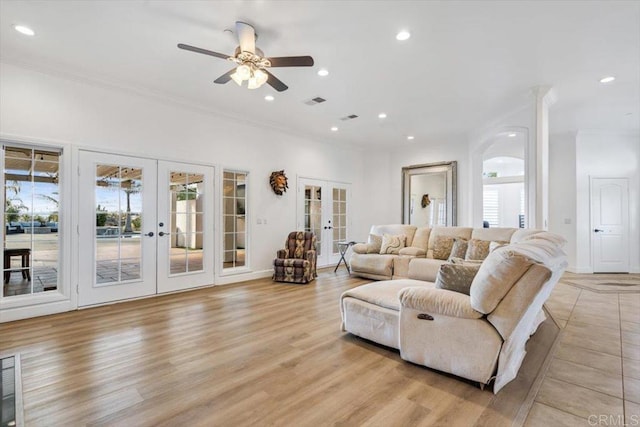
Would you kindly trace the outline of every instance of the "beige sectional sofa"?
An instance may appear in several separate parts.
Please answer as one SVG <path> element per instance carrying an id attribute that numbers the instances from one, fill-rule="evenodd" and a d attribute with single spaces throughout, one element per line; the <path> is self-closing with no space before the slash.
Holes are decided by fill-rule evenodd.
<path id="1" fill-rule="evenodd" d="M 469 289 L 469 295 L 439 288 L 434 284 L 439 267 L 444 261 L 401 254 L 395 255 L 378 255 L 384 268 L 374 267 L 373 256 L 356 260 L 357 274 L 384 277 L 398 277 L 398 265 L 405 276 L 399 279 L 378 281 L 346 291 L 341 297 L 342 329 L 353 334 L 399 350 L 402 359 L 485 384 L 495 379 L 493 391 L 497 392 L 516 376 L 526 352 L 524 345 L 545 318 L 542 307 L 566 267 L 566 256 L 562 249 L 565 240 L 556 234 L 533 230 L 503 229 L 474 229 L 459 227 L 430 230 L 429 242 L 435 233 L 510 242 L 496 248 L 481 262 Z M 415 231 L 406 226 L 383 226 L 371 230 L 399 230 L 414 231 L 411 242 L 415 245 Z M 434 247 L 429 243 L 422 247 L 427 256 Z M 373 267 L 363 273 L 364 259 Z M 422 230 L 420 239 L 425 239 L 426 232 Z M 356 252 L 353 256 L 360 255 L 375 255 Z"/>
<path id="2" fill-rule="evenodd" d="M 351 274 L 375 280 L 380 280 L 409 277 L 409 261 L 414 258 L 427 259 L 419 264 L 411 263 L 414 270 L 413 275 L 418 275 L 420 279 L 434 281 L 440 265 L 447 260 L 433 259 L 433 250 L 439 236 L 445 236 L 456 237 L 468 240 L 473 239 L 509 243 L 516 243 L 532 234 L 539 233 L 540 230 L 509 228 L 436 227 L 432 228 L 398 224 L 390 225 L 373 225 L 370 230 L 370 235 L 384 236 L 384 234 L 395 235 L 402 234 L 406 236 L 406 247 L 400 249 L 398 254 L 381 254 L 372 247 L 371 243 L 359 243 L 353 246 L 350 264 Z"/>

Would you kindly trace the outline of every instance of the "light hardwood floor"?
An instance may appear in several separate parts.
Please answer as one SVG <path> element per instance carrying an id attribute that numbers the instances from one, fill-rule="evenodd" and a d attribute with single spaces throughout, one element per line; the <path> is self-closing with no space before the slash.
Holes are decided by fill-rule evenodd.
<path id="1" fill-rule="evenodd" d="M 190 425 L 201 426 L 277 425 L 296 426 L 340 425 L 405 426 L 416 425 L 485 426 L 512 425 L 514 420 L 524 421 L 535 396 L 536 383 L 560 328 L 549 318 L 528 343 L 528 353 L 519 376 L 497 395 L 465 380 L 402 361 L 397 351 L 340 332 L 339 296 L 344 290 L 369 282 L 329 268 L 311 285 L 287 285 L 266 279 L 216 287 L 15 322 L 0 325 L 0 353 L 21 353 L 25 418 L 27 426 L 121 425 L 126 426 Z"/>

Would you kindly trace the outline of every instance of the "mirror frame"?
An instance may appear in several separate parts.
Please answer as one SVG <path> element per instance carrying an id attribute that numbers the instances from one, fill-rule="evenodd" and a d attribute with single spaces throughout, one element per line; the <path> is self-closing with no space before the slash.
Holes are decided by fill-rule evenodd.
<path id="1" fill-rule="evenodd" d="M 442 171 L 446 172 L 446 192 L 448 201 L 446 226 L 457 226 L 457 161 L 447 161 L 445 162 L 440 162 L 407 166 L 402 168 L 402 224 L 409 224 L 410 212 L 411 188 L 411 177 L 425 173 L 432 173 Z"/>

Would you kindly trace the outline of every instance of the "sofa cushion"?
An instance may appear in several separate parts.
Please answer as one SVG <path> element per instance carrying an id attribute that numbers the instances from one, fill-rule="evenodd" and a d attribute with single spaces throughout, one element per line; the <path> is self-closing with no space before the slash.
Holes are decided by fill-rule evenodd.
<path id="1" fill-rule="evenodd" d="M 526 257 L 518 254 L 512 250 L 503 250 L 512 246 L 502 247 L 489 254 L 482 264 L 472 283 L 470 291 L 471 304 L 473 308 L 483 313 L 487 314 L 493 311 L 502 299 L 509 291 L 515 282 L 521 278 L 534 262 Z"/>
<path id="2" fill-rule="evenodd" d="M 506 341 L 509 337 L 524 314 L 531 305 L 543 286 L 551 276 L 550 270 L 543 266 L 534 263 L 526 272 L 513 286 L 493 312 L 487 318 Z"/>
<path id="3" fill-rule="evenodd" d="M 498 227 L 494 228 L 474 228 L 472 232 L 471 238 L 474 239 L 489 241 L 497 241 L 510 242 L 512 237 L 514 233 L 517 229 L 515 228 Z"/>
<path id="4" fill-rule="evenodd" d="M 427 250 L 413 246 L 411 247 L 406 247 L 399 250 L 399 255 L 418 257 L 423 257 L 426 255 L 426 251 Z"/>
<path id="5" fill-rule="evenodd" d="M 488 256 L 489 252 L 490 241 L 480 240 L 476 239 L 472 239 L 468 241 L 467 250 L 465 254 L 464 258 L 468 260 L 484 260 Z"/>
<path id="6" fill-rule="evenodd" d="M 397 280 L 388 280 L 376 282 L 364 285 L 345 291 L 342 295 L 342 300 L 346 297 L 350 297 L 362 300 L 379 306 L 398 311 L 400 310 L 400 302 L 398 294 L 403 289 L 407 287 L 423 287 L 434 288 L 433 283 L 416 280 L 406 279 L 401 279 Z"/>
<path id="7" fill-rule="evenodd" d="M 457 258 L 464 258 L 468 247 L 468 240 L 460 238 L 454 238 L 453 246 L 452 247 L 451 252 L 448 259 Z"/>
<path id="8" fill-rule="evenodd" d="M 409 279 L 422 280 L 431 282 L 435 282 L 440 265 L 444 264 L 448 261 L 428 258 L 414 258 L 410 260 L 408 270 L 408 275 Z"/>
<path id="9" fill-rule="evenodd" d="M 380 253 L 380 252 L 382 245 L 383 237 L 378 235 L 372 234 L 369 235 L 369 240 L 367 246 L 367 252 L 365 253 Z"/>
<path id="10" fill-rule="evenodd" d="M 450 292 L 440 289 L 425 286 L 417 287 L 410 286 L 403 289 L 399 292 L 399 297 L 402 310 L 407 308 L 424 312 L 433 315 L 441 315 L 465 319 L 479 319 L 483 317 L 483 314 L 473 309 L 470 305 L 468 296 L 455 292 Z"/>
<path id="11" fill-rule="evenodd" d="M 445 260 L 449 258 L 453 245 L 454 241 L 453 237 L 447 236 L 437 236 L 434 243 L 432 255 L 433 259 Z"/>
<path id="12" fill-rule="evenodd" d="M 438 274 L 436 278 L 435 287 L 440 289 L 444 289 L 469 295 L 471 284 L 479 269 L 481 264 L 470 265 L 458 264 L 444 264 L 440 266 Z"/>
<path id="13" fill-rule="evenodd" d="M 382 244 L 379 253 L 382 254 L 399 254 L 400 249 L 404 248 L 406 245 L 406 236 L 402 234 L 396 235 L 391 235 L 385 233 L 382 238 Z"/>
<path id="14" fill-rule="evenodd" d="M 382 236 L 386 233 L 392 235 L 404 234 L 406 238 L 405 246 L 412 246 L 413 238 L 417 228 L 418 227 L 410 225 L 402 224 L 391 224 L 389 225 L 382 225 L 372 226 L 370 230 L 370 234 L 374 234 Z"/>
<path id="15" fill-rule="evenodd" d="M 416 231 L 410 246 L 420 248 L 425 250 L 425 254 L 428 248 L 428 244 L 431 230 L 431 228 L 427 227 L 419 227 Z"/>
<path id="16" fill-rule="evenodd" d="M 393 260 L 397 255 L 364 254 L 354 253 L 350 260 L 350 266 L 353 272 L 357 273 L 360 272 L 366 273 L 375 276 L 380 276 L 388 278 L 391 278 L 393 273 Z"/>

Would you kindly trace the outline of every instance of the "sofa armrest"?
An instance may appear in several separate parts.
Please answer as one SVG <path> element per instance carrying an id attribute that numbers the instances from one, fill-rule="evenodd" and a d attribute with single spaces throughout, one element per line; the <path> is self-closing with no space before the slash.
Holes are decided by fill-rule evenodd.
<path id="1" fill-rule="evenodd" d="M 367 254 L 368 248 L 368 244 L 366 243 L 358 243 L 352 246 L 352 250 L 354 253 L 363 254 Z"/>
<path id="2" fill-rule="evenodd" d="M 483 313 L 474 310 L 471 306 L 469 296 L 461 293 L 441 289 L 416 287 L 409 287 L 401 290 L 399 294 L 401 308 L 408 308 L 424 312 L 431 315 L 441 315 L 445 316 L 469 319 L 479 319 L 483 317 Z"/>
<path id="3" fill-rule="evenodd" d="M 399 255 L 407 256 L 420 257 L 425 257 L 426 255 L 426 250 L 416 247 L 406 247 L 399 250 Z"/>
<path id="4" fill-rule="evenodd" d="M 286 249 L 279 249 L 277 252 L 277 257 L 275 258 L 282 259 L 287 259 L 288 257 L 288 250 Z"/>

